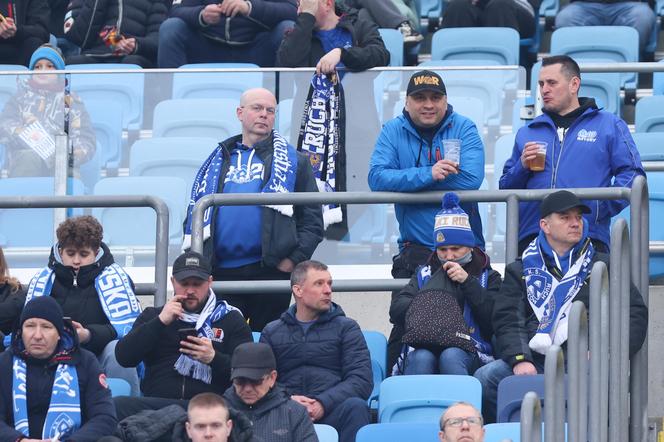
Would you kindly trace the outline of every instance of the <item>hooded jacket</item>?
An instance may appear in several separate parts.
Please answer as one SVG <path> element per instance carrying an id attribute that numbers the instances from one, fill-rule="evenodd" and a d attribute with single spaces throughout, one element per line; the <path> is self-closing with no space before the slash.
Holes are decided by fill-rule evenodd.
<path id="1" fill-rule="evenodd" d="M 112 435 L 117 424 L 115 411 L 110 392 L 105 383 L 105 377 L 95 356 L 88 351 L 80 348 L 76 334 L 71 324 L 65 320 L 65 332 L 70 337 L 71 347 L 65 348 L 61 339 L 57 353 L 46 360 L 33 358 L 25 354 L 21 334 L 21 328 L 17 326 L 14 331 L 11 348 L 0 354 L 0 442 L 13 442 L 24 436 L 14 429 L 14 417 L 12 403 L 13 359 L 15 355 L 24 359 L 27 366 L 27 397 L 29 421 L 29 437 L 40 439 L 50 402 L 56 369 L 59 363 L 65 362 L 76 367 L 80 394 L 81 418 L 81 426 L 67 440 L 79 442 L 93 442 L 105 435 Z"/>
<path id="2" fill-rule="evenodd" d="M 367 401 L 373 387 L 373 379 L 369 352 L 363 335 L 357 322 L 347 317 L 339 305 L 332 303 L 330 310 L 318 317 L 305 333 L 296 318 L 296 305 L 292 305 L 280 318 L 268 324 L 263 330 L 260 341 L 270 345 L 275 355 L 279 382 L 285 389 L 289 395 L 303 395 L 318 400 L 328 413 L 348 398 L 358 397 Z"/>
<path id="3" fill-rule="evenodd" d="M 369 166 L 368 183 L 372 191 L 413 192 L 451 190 L 471 190 L 480 189 L 484 176 L 484 147 L 475 124 L 469 119 L 455 112 L 450 104 L 438 131 L 433 136 L 433 142 L 430 146 L 404 114 L 389 121 L 384 125 L 376 142 Z M 401 250 L 409 242 L 420 244 L 434 250 L 433 236 L 435 216 L 440 209 L 439 204 L 395 204 L 395 211 L 400 233 L 399 244 Z M 444 139 L 462 139 L 459 174 L 449 176 L 441 181 L 435 181 L 432 176 L 432 167 L 436 162 L 436 152 L 442 153 Z M 477 203 L 461 203 L 461 208 L 467 213 L 478 246 L 483 248 L 485 243 L 482 232 L 482 222 Z"/>
<path id="4" fill-rule="evenodd" d="M 263 442 L 318 442 L 313 424 L 304 406 L 290 399 L 289 395 L 279 385 L 275 385 L 266 395 L 253 405 L 246 405 L 237 394 L 233 386 L 229 387 L 223 395 L 229 405 L 251 419 L 256 440 Z"/>
<path id="5" fill-rule="evenodd" d="M 505 163 L 499 185 L 500 189 L 545 189 L 611 187 L 631 187 L 634 178 L 645 175 L 637 148 L 625 122 L 614 114 L 598 109 L 593 99 L 579 98 L 580 105 L 588 107 L 564 133 L 562 144 L 553 120 L 544 113 L 517 132 L 512 154 Z M 593 212 L 583 216 L 588 221 L 590 237 L 608 245 L 611 241 L 609 232 L 611 217 L 617 214 L 630 203 L 626 200 L 586 200 L 582 202 L 589 206 Z M 520 157 L 526 143 L 535 140 L 547 141 L 548 146 L 544 171 L 533 172 L 523 166 Z M 519 241 L 539 232 L 539 201 L 520 203 L 519 216 Z"/>

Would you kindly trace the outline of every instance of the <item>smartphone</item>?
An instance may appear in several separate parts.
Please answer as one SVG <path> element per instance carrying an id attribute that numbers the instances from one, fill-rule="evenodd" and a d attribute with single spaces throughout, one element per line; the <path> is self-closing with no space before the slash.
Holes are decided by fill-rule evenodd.
<path id="1" fill-rule="evenodd" d="M 182 329 L 178 329 L 178 333 L 180 341 L 185 341 L 187 340 L 189 336 L 197 336 L 198 334 L 197 330 L 194 328 L 180 328 Z"/>
<path id="2" fill-rule="evenodd" d="M 68 316 L 64 316 L 63 319 L 64 321 L 68 321 L 71 322 L 72 320 L 72 318 Z"/>

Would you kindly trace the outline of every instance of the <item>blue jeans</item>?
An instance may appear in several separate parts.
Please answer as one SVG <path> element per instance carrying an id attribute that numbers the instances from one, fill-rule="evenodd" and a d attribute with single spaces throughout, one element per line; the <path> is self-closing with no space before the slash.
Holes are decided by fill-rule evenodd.
<path id="1" fill-rule="evenodd" d="M 613 3 L 584 2 L 578 1 L 570 4 L 562 9 L 556 17 L 555 22 L 556 28 L 571 26 L 605 26 L 612 25 L 633 27 L 639 33 L 639 45 L 641 52 L 649 39 L 656 18 L 654 13 L 647 2 L 625 1 Z"/>
<path id="2" fill-rule="evenodd" d="M 438 374 L 471 375 L 481 364 L 480 360 L 476 353 L 470 353 L 457 347 L 451 347 L 442 351 L 437 358 L 434 353 L 426 349 L 417 349 L 408 354 L 405 366 L 404 374 L 408 375 L 419 374 Z"/>
<path id="3" fill-rule="evenodd" d="M 115 354 L 115 348 L 118 340 L 115 340 L 108 343 L 102 352 L 98 357 L 98 360 L 106 376 L 110 378 L 120 378 L 126 380 L 129 384 L 131 388 L 131 396 L 140 396 L 140 384 L 137 371 L 135 367 L 122 367 L 117 361 Z"/>
<path id="4" fill-rule="evenodd" d="M 198 30 L 191 27 L 178 17 L 170 17 L 161 24 L 159 31 L 158 64 L 159 68 L 175 68 L 188 63 L 240 62 L 257 64 L 262 67 L 271 67 L 275 65 L 277 51 L 286 30 L 294 27 L 294 21 L 285 20 L 276 25 L 272 30 L 258 33 L 251 44 L 237 46 L 233 46 L 213 41 L 205 36 Z"/>
<path id="5" fill-rule="evenodd" d="M 482 388 L 482 413 L 486 424 L 496 422 L 497 414 L 497 392 L 499 383 L 505 378 L 514 374 L 512 368 L 505 361 L 498 359 L 479 368 L 473 375 L 480 381 Z M 533 362 L 538 373 L 543 373 L 544 369 L 543 362 Z"/>
<path id="6" fill-rule="evenodd" d="M 370 423 L 370 412 L 366 401 L 357 397 L 353 397 L 345 400 L 331 410 L 325 410 L 325 415 L 318 423 L 330 425 L 336 429 L 339 435 L 339 442 L 355 442 L 355 436 L 361 427 Z"/>

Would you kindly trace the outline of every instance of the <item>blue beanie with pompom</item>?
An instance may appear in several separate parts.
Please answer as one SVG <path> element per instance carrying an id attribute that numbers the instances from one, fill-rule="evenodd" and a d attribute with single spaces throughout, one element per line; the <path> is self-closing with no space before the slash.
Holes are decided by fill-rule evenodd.
<path id="1" fill-rule="evenodd" d="M 436 247 L 447 246 L 462 246 L 473 247 L 476 245 L 474 235 L 470 226 L 468 215 L 459 206 L 460 200 L 458 195 L 453 192 L 449 192 L 444 195 L 442 203 L 442 210 L 437 213 L 434 224 L 434 243 Z"/>

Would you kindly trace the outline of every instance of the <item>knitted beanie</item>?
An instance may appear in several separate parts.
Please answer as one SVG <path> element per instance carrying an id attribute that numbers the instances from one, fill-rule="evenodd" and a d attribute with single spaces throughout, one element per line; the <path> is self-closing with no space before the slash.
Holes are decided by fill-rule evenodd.
<path id="1" fill-rule="evenodd" d="M 46 59 L 50 61 L 54 66 L 56 70 L 65 70 L 65 62 L 62 56 L 58 51 L 58 50 L 48 45 L 44 45 L 35 50 L 32 55 L 29 64 L 29 69 L 33 71 L 37 62 L 42 59 Z"/>
<path id="2" fill-rule="evenodd" d="M 20 321 L 21 328 L 27 319 L 38 318 L 48 321 L 56 328 L 60 336 L 63 336 L 64 330 L 63 312 L 61 306 L 51 296 L 39 296 L 32 299 L 25 305 L 21 314 Z"/>
<path id="3" fill-rule="evenodd" d="M 460 200 L 457 194 L 453 192 L 448 192 L 443 196 L 442 210 L 437 213 L 434 224 L 434 243 L 436 247 L 447 246 L 462 246 L 473 247 L 476 245 L 474 235 L 470 226 L 468 215 L 460 208 L 459 204 Z"/>

